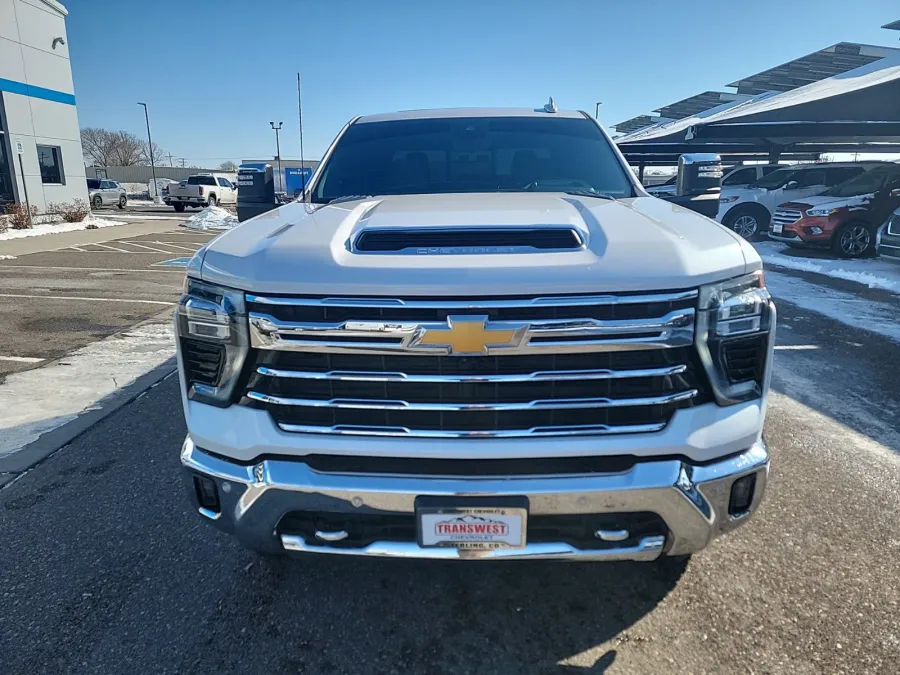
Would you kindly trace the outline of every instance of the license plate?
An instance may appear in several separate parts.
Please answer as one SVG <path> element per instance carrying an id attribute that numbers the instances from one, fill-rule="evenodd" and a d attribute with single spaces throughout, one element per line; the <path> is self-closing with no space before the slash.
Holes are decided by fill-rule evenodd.
<path id="1" fill-rule="evenodd" d="M 783 231 L 783 225 L 780 223 L 773 223 L 772 231 L 776 234 L 781 234 Z"/>
<path id="2" fill-rule="evenodd" d="M 424 547 L 447 547 L 468 550 L 487 550 L 503 548 L 521 548 L 525 546 L 527 526 L 527 508 L 522 507 L 490 506 L 434 506 L 417 508 L 419 546 Z"/>

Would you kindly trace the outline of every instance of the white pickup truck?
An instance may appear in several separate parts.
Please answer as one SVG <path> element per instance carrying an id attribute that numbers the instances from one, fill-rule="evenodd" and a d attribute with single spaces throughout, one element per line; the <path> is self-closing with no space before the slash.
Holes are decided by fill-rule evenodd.
<path id="1" fill-rule="evenodd" d="M 174 318 L 187 437 L 180 452 L 189 498 L 203 519 L 265 554 L 306 553 L 433 559 L 661 560 L 689 555 L 746 521 L 762 502 L 770 461 L 762 436 L 776 316 L 755 249 L 737 234 L 702 216 L 646 194 L 603 129 L 588 114 L 547 109 L 467 109 L 409 112 L 356 118 L 343 129 L 313 178 L 305 199 L 248 220 L 205 245 L 188 264 L 186 286 Z"/>
<path id="2" fill-rule="evenodd" d="M 163 195 L 163 201 L 168 205 L 173 206 L 176 212 L 183 212 L 187 206 L 196 207 L 203 207 L 214 206 L 218 204 L 234 204 L 237 200 L 237 186 L 227 177 L 215 174 L 197 174 L 178 184 L 171 184 Z"/>

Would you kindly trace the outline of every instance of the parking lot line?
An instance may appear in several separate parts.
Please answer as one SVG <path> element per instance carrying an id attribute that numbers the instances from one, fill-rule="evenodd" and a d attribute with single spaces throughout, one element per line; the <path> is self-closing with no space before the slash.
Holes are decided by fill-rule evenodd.
<path id="1" fill-rule="evenodd" d="M 129 245 L 145 249 L 149 251 L 167 254 L 172 254 L 172 251 L 152 247 L 132 241 L 123 241 L 122 243 L 126 243 Z M 163 243 L 161 242 L 152 242 L 155 243 Z"/>
<path id="2" fill-rule="evenodd" d="M 118 248 L 101 243 L 93 243 L 92 245 L 107 249 L 124 253 L 129 253 L 133 252 L 124 249 Z M 96 252 L 95 250 L 91 252 Z"/>
<path id="3" fill-rule="evenodd" d="M 175 302 L 139 299 L 117 298 L 86 297 L 76 296 L 61 296 L 39 295 L 13 294 L 0 293 L 0 298 L 37 299 L 66 300 L 101 302 L 113 302 L 132 303 L 149 304 L 167 306 L 173 306 Z"/>
<path id="4" fill-rule="evenodd" d="M 69 271 L 112 272 L 139 273 L 152 272 L 156 273 L 163 272 L 176 272 L 184 274 L 183 269 L 172 269 L 160 268 L 156 269 L 142 268 L 105 268 L 83 267 L 53 266 L 29 265 L 0 265 L 0 272 L 24 269 Z"/>
<path id="5" fill-rule="evenodd" d="M 45 359 L 34 357 L 27 357 L 5 356 L 0 355 L 0 361 L 4 361 L 22 363 L 39 363 L 44 361 Z"/>
<path id="6" fill-rule="evenodd" d="M 155 241 L 151 243 L 166 245 L 172 248 L 179 248 L 185 250 L 194 252 L 203 245 L 198 243 L 196 247 L 193 248 L 170 242 Z"/>

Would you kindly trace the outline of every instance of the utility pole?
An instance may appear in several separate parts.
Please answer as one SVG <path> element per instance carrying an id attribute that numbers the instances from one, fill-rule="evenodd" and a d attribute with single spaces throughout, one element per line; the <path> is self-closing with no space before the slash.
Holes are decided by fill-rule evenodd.
<path id="1" fill-rule="evenodd" d="M 271 128 L 275 131 L 276 139 L 276 157 L 278 165 L 278 172 L 279 178 L 282 182 L 282 186 L 283 190 L 286 190 L 285 178 L 282 172 L 281 158 L 280 153 L 280 147 L 279 132 L 283 125 L 283 122 L 279 122 L 277 127 L 274 122 L 270 122 Z M 278 181 L 276 181 L 276 188 L 278 185 Z"/>
<path id="2" fill-rule="evenodd" d="M 143 106 L 144 110 L 148 136 L 148 150 L 150 157 L 153 180 L 154 191 L 154 202 L 159 203 L 163 202 L 159 194 L 159 189 L 156 177 L 155 168 L 155 161 L 151 135 L 150 130 L 149 118 L 147 104 L 142 102 L 138 102 L 138 105 Z"/>
<path id="3" fill-rule="evenodd" d="M 169 152 L 168 155 L 170 163 L 170 167 L 174 166 L 173 165 L 172 160 L 173 157 L 171 152 Z"/>
<path id="4" fill-rule="evenodd" d="M 185 168 L 185 158 L 179 158 L 179 159 L 181 163 L 181 168 Z"/>
<path id="5" fill-rule="evenodd" d="M 299 72 L 297 73 L 298 89 L 298 107 L 299 129 L 300 152 L 302 184 L 303 190 L 302 194 L 305 202 L 308 198 L 307 190 L 308 185 L 304 156 L 302 118 L 301 76 Z"/>
<path id="6" fill-rule="evenodd" d="M 599 111 L 600 107 L 602 104 L 602 102 L 597 102 L 595 105 L 595 120 L 598 120 L 599 116 Z"/>

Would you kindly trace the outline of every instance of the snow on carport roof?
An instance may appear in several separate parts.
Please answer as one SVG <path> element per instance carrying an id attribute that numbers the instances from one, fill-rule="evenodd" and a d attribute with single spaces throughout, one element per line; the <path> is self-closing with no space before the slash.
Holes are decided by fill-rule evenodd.
<path id="1" fill-rule="evenodd" d="M 703 134 L 706 139 L 715 137 L 714 128 L 741 123 L 793 123 L 839 121 L 869 122 L 876 121 L 900 121 L 900 50 L 888 56 L 850 71 L 782 93 L 770 92 L 760 94 L 746 101 L 729 103 L 681 120 L 644 129 L 616 139 L 620 146 L 651 141 L 660 142 L 691 140 L 699 129 L 707 128 L 708 132 Z"/>

